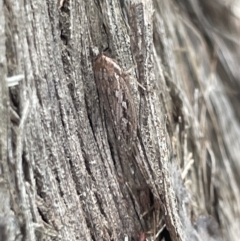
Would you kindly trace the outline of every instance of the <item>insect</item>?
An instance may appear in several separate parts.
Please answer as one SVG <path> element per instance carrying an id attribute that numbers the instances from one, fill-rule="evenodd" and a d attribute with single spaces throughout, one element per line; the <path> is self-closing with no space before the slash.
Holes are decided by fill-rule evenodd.
<path id="1" fill-rule="evenodd" d="M 101 54 L 96 59 L 94 65 L 94 71 L 96 83 L 99 95 L 100 101 L 104 108 L 105 112 L 107 116 L 107 120 L 112 127 L 116 138 L 122 146 L 126 147 L 127 149 L 131 149 L 131 146 L 136 135 L 137 127 L 137 120 L 133 97 L 130 92 L 129 80 L 129 76 L 127 72 L 123 71 L 121 67 L 113 60 L 105 55 Z"/>
<path id="2" fill-rule="evenodd" d="M 138 241 L 146 241 L 146 234 L 143 232 L 141 232 L 139 236 L 139 237 Z"/>

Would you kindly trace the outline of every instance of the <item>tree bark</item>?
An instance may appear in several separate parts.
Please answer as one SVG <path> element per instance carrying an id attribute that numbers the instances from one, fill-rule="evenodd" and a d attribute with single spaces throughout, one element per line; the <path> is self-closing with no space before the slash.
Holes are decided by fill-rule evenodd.
<path id="1" fill-rule="evenodd" d="M 170 240 L 174 241 L 201 240 L 239 240 L 240 202 L 239 188 L 240 112 L 238 107 L 240 94 L 239 59 L 239 14 L 232 5 L 224 5 L 223 1 L 192 0 L 182 1 L 167 0 L 103 1 L 20 1 L 6 0 L 0 3 L 0 74 L 1 78 L 0 99 L 0 142 L 1 173 L 0 182 L 0 240 Z M 102 72 L 106 79 L 116 81 L 120 78 L 124 87 L 123 91 L 106 85 L 106 94 L 111 93 L 109 100 L 100 90 L 95 60 L 100 56 L 107 56 L 112 75 L 108 71 Z M 122 125 L 126 112 L 128 124 L 132 124 L 136 131 L 126 132 Z"/>

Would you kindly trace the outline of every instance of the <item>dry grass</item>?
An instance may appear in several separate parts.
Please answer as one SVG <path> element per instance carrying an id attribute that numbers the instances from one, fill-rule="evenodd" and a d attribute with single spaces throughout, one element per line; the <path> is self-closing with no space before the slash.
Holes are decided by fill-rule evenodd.
<path id="1" fill-rule="evenodd" d="M 192 202 L 191 213 L 193 221 L 200 214 L 213 216 L 219 224 L 227 240 L 238 240 L 240 236 L 239 226 L 240 222 L 240 194 L 239 190 L 240 168 L 239 154 L 240 150 L 240 110 L 239 106 L 240 94 L 240 80 L 239 69 L 240 63 L 239 32 L 240 20 L 235 7 L 231 2 L 202 0 L 188 1 L 165 1 L 154 5 L 156 10 L 154 18 L 155 24 L 154 34 L 155 48 L 155 60 L 167 71 L 163 74 L 174 106 L 169 105 L 170 101 L 165 103 L 170 117 L 174 110 L 178 110 L 174 113 L 177 122 L 172 128 L 173 144 L 176 148 L 180 164 L 183 169 L 182 176 L 185 180 L 185 184 L 192 194 Z M 159 32 L 159 25 L 164 26 L 165 32 Z M 167 34 L 169 41 L 162 41 Z M 160 76 L 159 69 L 157 69 L 158 76 Z M 181 116 L 182 123 L 178 120 Z"/>

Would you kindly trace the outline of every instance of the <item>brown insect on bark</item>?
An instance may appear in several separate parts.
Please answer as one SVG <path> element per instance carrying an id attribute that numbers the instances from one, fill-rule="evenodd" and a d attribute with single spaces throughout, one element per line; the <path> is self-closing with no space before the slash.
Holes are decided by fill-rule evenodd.
<path id="1" fill-rule="evenodd" d="M 141 232 L 139 236 L 139 240 L 137 241 L 146 241 L 146 234 L 143 232 Z"/>
<path id="2" fill-rule="evenodd" d="M 122 70 L 120 66 L 110 58 L 102 54 L 96 58 L 94 65 L 94 71 L 96 83 L 99 95 L 100 101 L 104 108 L 107 118 L 111 123 L 106 124 L 111 124 L 115 134 L 117 140 L 120 144 L 130 150 L 136 134 L 137 125 L 137 121 L 134 103 L 132 95 L 131 96 L 128 80 L 128 73 Z"/>

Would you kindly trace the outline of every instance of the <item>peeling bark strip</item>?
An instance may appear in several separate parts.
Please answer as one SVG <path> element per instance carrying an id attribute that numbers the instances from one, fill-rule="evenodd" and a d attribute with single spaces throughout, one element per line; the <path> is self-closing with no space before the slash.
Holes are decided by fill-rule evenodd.
<path id="1" fill-rule="evenodd" d="M 120 146 L 125 147 L 129 150 L 131 147 L 136 135 L 137 123 L 137 119 L 133 100 L 130 91 L 128 84 L 128 74 L 121 69 L 112 59 L 101 54 L 96 60 L 94 66 L 94 72 L 100 100 L 106 112 L 107 116 L 107 121 L 110 121 L 112 123 L 109 123 L 112 127 L 116 136 L 116 140 L 120 142 Z"/>
<path id="2" fill-rule="evenodd" d="M 141 109 L 143 112 L 150 110 L 151 121 L 153 124 L 149 131 L 149 126 L 141 126 L 143 138 L 147 141 L 148 137 L 144 137 L 144 133 L 151 133 L 156 136 L 151 138 L 153 141 L 154 137 L 157 141 L 154 151 L 153 146 L 149 141 L 145 147 L 145 153 L 155 153 L 155 159 L 149 156 L 148 163 L 152 163 L 152 170 L 156 173 L 160 173 L 160 175 L 154 178 L 154 183 L 158 183 L 156 192 L 153 184 L 152 186 L 152 190 L 156 198 L 161 200 L 162 206 L 162 210 L 164 210 L 166 225 L 172 240 L 177 241 L 185 241 L 186 239 L 182 227 L 182 223 L 178 211 L 178 207 L 176 195 L 171 180 L 171 175 L 168 170 L 168 164 L 170 161 L 171 152 L 168 148 L 170 146 L 167 140 L 167 133 L 164 126 L 164 122 L 160 120 L 160 106 L 157 106 L 157 101 L 153 94 L 148 94 L 142 101 L 146 107 Z M 140 83 L 149 87 L 156 82 L 155 76 L 152 73 L 154 63 L 153 62 L 153 41 L 152 43 L 153 35 L 151 21 L 153 11 L 152 10 L 152 6 L 150 2 L 146 3 L 139 2 L 131 5 L 129 13 L 130 17 L 131 37 L 131 44 L 132 50 L 135 54 L 135 59 L 138 71 L 139 79 Z M 149 116 L 149 114 L 143 113 L 142 116 Z M 148 180 L 149 176 L 145 176 L 146 180 Z M 157 155 L 159 151 L 160 155 Z M 149 25 L 144 25 L 146 23 Z M 141 167 L 140 162 L 139 165 Z"/>

